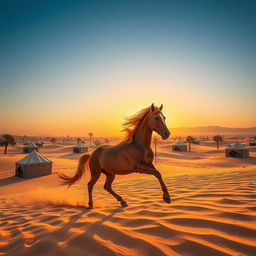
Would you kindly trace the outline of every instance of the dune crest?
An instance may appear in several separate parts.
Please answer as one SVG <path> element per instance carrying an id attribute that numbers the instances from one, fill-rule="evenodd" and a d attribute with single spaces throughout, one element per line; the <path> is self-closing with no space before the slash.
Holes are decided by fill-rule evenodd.
<path id="1" fill-rule="evenodd" d="M 121 208 L 115 200 L 106 193 L 102 193 L 102 182 L 95 187 L 95 209 L 89 210 L 85 208 L 87 197 L 83 184 L 75 185 L 68 191 L 61 187 L 35 190 L 32 197 L 28 191 L 20 196 L 10 195 L 6 198 L 1 197 L 1 207 L 0 222 L 2 255 L 31 255 L 71 255 L 75 254 L 100 255 L 237 255 L 255 255 L 256 250 L 255 246 L 256 232 L 255 226 L 256 220 L 255 204 L 256 200 L 256 185 L 251 181 L 256 180 L 256 175 L 255 171 L 248 171 L 217 173 L 213 173 L 202 175 L 193 174 L 189 175 L 165 176 L 166 183 L 170 189 L 173 201 L 171 205 L 167 205 L 162 201 L 158 183 L 151 177 L 143 177 L 139 179 L 121 180 L 115 183 L 115 189 L 126 198 L 130 205 L 126 208 Z"/>

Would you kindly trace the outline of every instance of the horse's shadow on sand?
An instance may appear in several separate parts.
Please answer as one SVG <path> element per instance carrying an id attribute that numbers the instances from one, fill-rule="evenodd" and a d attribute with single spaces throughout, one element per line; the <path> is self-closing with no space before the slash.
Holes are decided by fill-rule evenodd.
<path id="1" fill-rule="evenodd" d="M 32 255 L 40 247 L 40 256 L 49 253 L 49 245 L 52 251 L 57 253 L 57 255 L 67 255 L 66 251 L 72 250 L 77 247 L 80 247 L 82 251 L 90 254 L 101 255 L 103 249 L 105 256 L 116 254 L 112 250 L 103 245 L 95 239 L 94 235 L 98 235 L 101 233 L 101 229 L 104 228 L 104 223 L 114 217 L 118 213 L 124 211 L 124 209 L 120 207 L 112 210 L 108 215 L 98 220 L 93 223 L 89 223 L 85 221 L 84 226 L 84 232 L 80 233 L 73 233 L 72 229 L 80 228 L 78 229 L 83 229 L 83 223 L 78 222 L 84 214 L 88 214 L 93 213 L 93 209 L 86 209 L 88 208 L 77 206 L 79 207 L 67 207 L 70 209 L 75 209 L 80 211 L 74 215 L 70 216 L 69 221 L 61 227 L 55 231 L 45 234 L 35 238 L 34 245 L 28 248 L 23 248 L 23 252 L 20 254 L 25 256 Z M 45 242 L 53 240 L 52 239 L 56 242 L 44 247 Z M 90 222 L 90 216 L 86 216 Z M 12 246 L 11 243 L 9 250 Z M 64 246 L 60 245 L 64 243 Z M 22 241 L 25 243 L 25 240 Z"/>
<path id="2" fill-rule="evenodd" d="M 73 248 L 81 247 L 80 248 L 81 251 L 87 253 L 87 255 L 99 255 L 110 256 L 117 255 L 115 250 L 116 249 L 112 250 L 111 246 L 112 242 L 114 246 L 120 246 L 124 249 L 126 248 L 129 250 L 134 248 L 139 247 L 152 250 L 153 255 L 157 255 L 161 256 L 166 255 L 160 249 L 156 247 L 152 244 L 139 238 L 135 239 L 129 235 L 119 230 L 118 226 L 104 225 L 104 223 L 109 221 L 113 223 L 113 218 L 116 214 L 120 213 L 125 212 L 125 208 L 119 207 L 114 209 L 107 215 L 94 222 L 89 224 L 85 226 L 85 231 L 71 238 L 66 241 L 66 246 L 62 248 L 60 253 L 65 253 L 65 251 L 73 250 Z M 69 230 L 70 228 L 75 227 L 77 222 L 82 216 L 86 212 L 82 211 L 73 218 L 67 224 L 64 228 Z M 93 210 L 86 209 L 87 214 L 88 213 Z M 89 218 L 91 216 L 86 216 Z"/>
<path id="3" fill-rule="evenodd" d="M 107 215 L 98 220 L 93 223 L 87 225 L 84 232 L 72 238 L 68 241 L 67 240 L 66 248 L 69 247 L 74 247 L 78 245 L 82 247 L 83 250 L 93 254 L 100 255 L 104 250 L 104 255 L 114 255 L 114 252 L 109 248 L 105 246 L 95 239 L 95 235 L 99 236 L 101 234 L 106 233 L 106 229 L 108 229 L 109 228 L 103 225 L 103 224 L 108 221 L 110 220 L 117 214 L 124 211 L 124 208 L 119 207 L 114 209 Z M 93 214 L 93 209 L 89 209 L 85 208 L 84 209 L 74 216 L 70 218 L 70 221 L 59 230 L 60 233 L 61 231 L 68 232 L 70 229 L 75 227 L 77 222 L 83 215 L 92 212 Z M 87 215 L 88 219 L 91 217 Z M 65 248 L 62 249 L 65 250 Z"/>

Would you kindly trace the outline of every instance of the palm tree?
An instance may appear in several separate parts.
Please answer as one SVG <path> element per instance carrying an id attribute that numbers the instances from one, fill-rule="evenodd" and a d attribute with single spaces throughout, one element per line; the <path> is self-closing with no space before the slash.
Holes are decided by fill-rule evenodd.
<path id="1" fill-rule="evenodd" d="M 93 133 L 91 132 L 88 134 L 90 138 L 90 145 L 91 145 Z"/>
<path id="2" fill-rule="evenodd" d="M 188 141 L 189 147 L 189 152 L 191 152 L 191 144 L 194 139 L 192 136 L 187 136 L 186 139 L 187 143 Z"/>
<path id="3" fill-rule="evenodd" d="M 15 138 L 12 135 L 8 134 L 4 134 L 0 139 L 0 146 L 4 146 L 5 147 L 4 152 L 5 155 L 7 153 L 7 149 L 8 145 L 15 146 L 13 145 L 17 145 L 16 144 Z"/>
<path id="4" fill-rule="evenodd" d="M 215 135 L 213 138 L 213 139 L 216 143 L 217 147 L 218 150 L 219 148 L 219 142 L 222 142 L 223 141 L 223 137 L 220 135 Z"/>
<path id="5" fill-rule="evenodd" d="M 103 142 L 99 139 L 97 138 L 94 142 L 95 146 L 97 147 L 103 144 Z"/>

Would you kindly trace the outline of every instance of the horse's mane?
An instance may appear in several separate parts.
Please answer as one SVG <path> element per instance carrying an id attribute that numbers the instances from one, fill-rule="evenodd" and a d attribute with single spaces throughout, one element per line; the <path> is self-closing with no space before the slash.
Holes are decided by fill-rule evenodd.
<path id="1" fill-rule="evenodd" d="M 132 139 L 139 126 L 141 122 L 144 118 L 148 112 L 149 112 L 151 107 L 150 106 L 146 108 L 145 108 L 133 115 L 129 117 L 125 118 L 125 122 L 123 124 L 123 130 L 126 134 L 125 140 L 129 141 L 130 140 Z"/>

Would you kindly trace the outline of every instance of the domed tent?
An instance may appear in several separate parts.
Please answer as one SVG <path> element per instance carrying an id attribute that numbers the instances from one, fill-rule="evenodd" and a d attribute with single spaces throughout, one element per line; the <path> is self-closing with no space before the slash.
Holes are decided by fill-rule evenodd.
<path id="1" fill-rule="evenodd" d="M 234 144 L 229 146 L 229 147 L 225 149 L 226 157 L 233 157 L 244 158 L 249 157 L 249 149 L 245 147 L 238 142 Z"/>
<path id="2" fill-rule="evenodd" d="M 177 143 L 172 146 L 172 150 L 175 151 L 187 151 L 187 144 L 183 143 L 182 141 L 178 141 Z"/>
<path id="3" fill-rule="evenodd" d="M 73 149 L 73 153 L 84 153 L 88 151 L 88 147 L 87 146 L 86 147 L 84 143 L 80 142 L 74 146 Z"/>
<path id="4" fill-rule="evenodd" d="M 249 146 L 256 146 L 256 140 L 251 141 L 249 142 Z"/>
<path id="5" fill-rule="evenodd" d="M 37 151 L 39 147 L 33 143 L 30 142 L 26 144 L 23 148 L 23 153 L 30 153 L 35 150 Z"/>
<path id="6" fill-rule="evenodd" d="M 25 178 L 29 178 L 41 176 L 51 174 L 52 172 L 52 161 L 49 160 L 40 154 L 35 150 L 28 155 L 20 160 L 19 159 L 16 163 L 16 176 L 22 177 Z"/>
<path id="7" fill-rule="evenodd" d="M 191 142 L 193 144 L 199 144 L 200 146 L 201 142 L 200 139 L 194 138 L 193 138 Z"/>
<path id="8" fill-rule="evenodd" d="M 39 147 L 43 147 L 44 142 L 38 141 L 34 143 L 35 145 Z"/>

